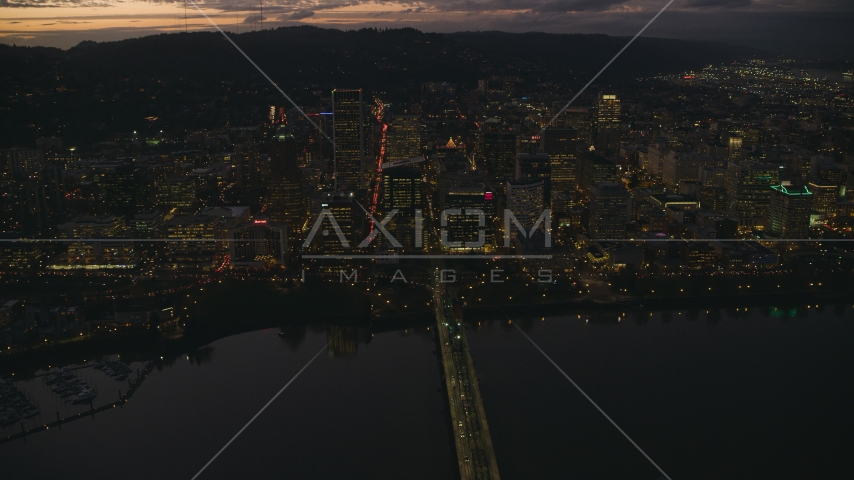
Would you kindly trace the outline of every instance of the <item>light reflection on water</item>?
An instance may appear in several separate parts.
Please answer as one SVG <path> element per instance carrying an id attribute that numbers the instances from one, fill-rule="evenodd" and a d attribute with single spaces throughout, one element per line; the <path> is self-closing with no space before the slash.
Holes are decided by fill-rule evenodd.
<path id="1" fill-rule="evenodd" d="M 425 327 L 381 333 L 346 326 L 312 326 L 262 330 L 225 338 L 197 350 L 162 360 L 127 405 L 14 442 L 0 445 L 0 468 L 12 478 L 58 477 L 70 469 L 97 478 L 121 474 L 126 478 L 190 478 L 330 338 L 329 349 L 205 473 L 205 478 L 293 477 L 298 478 L 401 478 L 453 478 L 457 477 L 432 333 Z M 850 305 L 698 309 L 657 312 L 604 310 L 545 317 L 534 312 L 515 320 L 674 478 L 736 478 L 749 472 L 769 472 L 780 479 L 812 469 L 835 478 L 851 469 L 846 462 L 854 419 L 846 407 L 854 398 L 854 354 L 848 347 L 854 339 L 854 308 Z M 468 330 L 502 478 L 657 478 L 655 471 L 506 320 L 474 322 Z M 76 372 L 100 392 L 95 405 L 115 401 L 119 383 L 90 367 Z M 57 401 L 40 379 L 15 382 L 42 406 Z M 89 408 L 58 403 L 61 416 Z M 31 422 L 54 420 L 56 409 L 52 406 Z M 795 444 L 802 455 L 781 455 Z M 17 425 L 0 430 L 4 436 L 21 428 Z"/>
<path id="2" fill-rule="evenodd" d="M 854 469 L 848 461 L 854 416 L 848 407 L 854 399 L 854 351 L 849 347 L 854 339 L 854 307 L 850 305 L 812 305 L 808 308 L 741 307 L 654 312 L 601 310 L 563 316 L 526 315 L 513 318 L 672 478 L 807 478 L 819 471 L 828 478 L 851 477 Z M 506 319 L 473 326 L 469 334 L 502 478 L 656 478 L 660 475 Z"/>
<path id="3" fill-rule="evenodd" d="M 330 346 L 327 354 L 317 359 L 205 473 L 205 478 L 268 478 L 285 474 L 294 478 L 355 478 L 373 471 L 375 478 L 399 478 L 399 473 L 417 465 L 408 478 L 452 478 L 454 474 L 443 396 L 441 391 L 434 343 L 425 328 L 374 334 L 347 328 L 342 336 L 335 326 L 329 329 L 340 341 Z M 327 327 L 288 330 L 283 339 L 272 329 L 241 334 L 216 341 L 206 348 L 161 361 L 126 405 L 19 440 L 0 445 L 0 466 L 6 478 L 54 478 L 72 471 L 95 478 L 191 478 L 308 360 L 327 340 Z M 15 382 L 26 390 L 45 391 L 42 379 Z M 117 382 L 88 367 L 86 377 L 104 376 L 114 386 Z M 0 431 L 3 436 L 21 431 L 17 425 Z M 100 389 L 95 405 L 101 405 L 101 389 L 114 390 L 109 383 Z"/>

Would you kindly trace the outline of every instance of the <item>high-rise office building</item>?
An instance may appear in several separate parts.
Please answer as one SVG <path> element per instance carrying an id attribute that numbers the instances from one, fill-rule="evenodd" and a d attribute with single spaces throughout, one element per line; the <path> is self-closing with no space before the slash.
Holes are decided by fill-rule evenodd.
<path id="1" fill-rule="evenodd" d="M 126 239 L 130 236 L 130 231 L 126 225 L 124 216 L 115 215 L 99 217 L 77 216 L 58 226 L 66 237 L 80 240 L 68 243 L 68 253 L 53 260 L 49 268 L 57 270 L 96 269 L 123 269 L 134 268 L 136 261 L 133 242 Z"/>
<path id="2" fill-rule="evenodd" d="M 727 139 L 727 145 L 728 157 L 730 161 L 736 161 L 742 159 L 742 149 L 743 139 L 738 136 L 729 136 Z"/>
<path id="3" fill-rule="evenodd" d="M 156 184 L 153 179 L 152 171 L 145 165 L 135 166 L 133 173 L 133 192 L 134 210 L 135 212 L 150 210 L 154 208 L 156 196 Z M 204 190 L 204 186 L 199 176 L 195 176 L 194 179 L 199 187 L 200 191 Z"/>
<path id="4" fill-rule="evenodd" d="M 290 236 L 298 236 L 302 232 L 306 219 L 306 207 L 302 184 L 301 171 L 298 164 L 298 153 L 295 137 L 280 127 L 270 144 L 271 167 L 270 174 L 265 180 L 265 187 L 267 202 L 266 213 L 272 222 L 286 224 Z"/>
<path id="5" fill-rule="evenodd" d="M 460 157 L 464 158 L 468 161 L 466 157 L 466 146 L 461 143 L 455 142 L 452 137 L 445 144 L 437 143 L 435 147 L 435 152 L 434 156 L 437 164 L 443 162 L 450 157 Z"/>
<path id="6" fill-rule="evenodd" d="M 771 199 L 769 211 L 769 230 L 781 238 L 791 238 L 795 239 L 808 238 L 810 226 L 810 215 L 812 208 L 813 194 L 805 187 L 796 187 L 780 185 L 771 185 Z"/>
<path id="7" fill-rule="evenodd" d="M 551 168 L 551 190 L 558 192 L 575 192 L 576 186 L 578 131 L 573 128 L 565 128 L 551 127 L 546 129 L 542 138 L 543 151 L 550 156 Z"/>
<path id="8" fill-rule="evenodd" d="M 384 210 L 389 211 L 393 209 L 406 210 L 422 209 L 422 177 L 420 171 L 414 168 L 397 167 L 384 170 L 382 174 L 382 206 Z"/>
<path id="9" fill-rule="evenodd" d="M 492 201 L 492 194 L 486 191 L 482 185 L 459 185 L 450 187 L 444 195 L 443 205 L 445 209 L 458 209 L 460 214 L 449 215 L 444 219 L 442 229 L 447 231 L 447 238 L 450 245 L 461 241 L 463 246 L 442 247 L 451 251 L 485 251 L 490 243 L 491 236 L 487 213 L 487 201 Z M 482 229 L 484 233 L 485 246 L 476 247 L 466 247 L 466 243 L 472 244 L 479 243 L 479 233 Z M 485 226 L 480 224 L 480 211 L 484 214 Z"/>
<path id="10" fill-rule="evenodd" d="M 701 206 L 705 210 L 710 210 L 722 213 L 727 211 L 728 199 L 727 191 L 723 187 L 711 186 L 702 188 L 698 193 L 697 198 Z"/>
<path id="11" fill-rule="evenodd" d="M 710 167 L 714 165 L 714 160 L 710 157 L 703 155 L 692 153 L 670 151 L 663 159 L 662 164 L 662 178 L 665 185 L 670 190 L 675 191 L 678 189 L 680 182 L 687 181 L 697 182 L 699 179 L 699 172 L 704 167 Z"/>
<path id="12" fill-rule="evenodd" d="M 434 186 L 438 183 L 441 173 L 447 171 L 454 171 L 469 170 L 473 167 L 472 163 L 467 156 L 467 150 L 465 145 L 456 143 L 453 138 L 449 138 L 448 142 L 443 145 L 437 142 L 434 153 L 431 158 L 428 166 L 426 170 L 429 182 Z"/>
<path id="13" fill-rule="evenodd" d="M 597 102 L 595 120 L 595 148 L 602 155 L 619 154 L 620 138 L 621 109 L 620 101 L 615 94 L 602 94 Z"/>
<path id="14" fill-rule="evenodd" d="M 173 209 L 177 209 L 185 213 L 190 213 L 194 208 L 196 201 L 196 182 L 191 176 L 181 176 L 179 177 L 169 177 L 157 184 L 156 191 L 156 199 L 155 203 L 157 207 L 167 212 Z"/>
<path id="15" fill-rule="evenodd" d="M 605 182 L 601 183 L 593 183 L 590 188 L 590 198 L 588 207 L 589 213 L 589 225 L 588 232 L 591 238 L 598 239 L 620 239 L 625 237 L 627 223 L 630 221 L 632 206 L 632 197 L 624 187 L 614 182 Z"/>
<path id="16" fill-rule="evenodd" d="M 848 172 L 843 168 L 835 164 L 825 163 L 817 166 L 816 176 L 819 183 L 823 185 L 829 185 L 842 186 L 846 185 L 848 177 Z"/>
<path id="17" fill-rule="evenodd" d="M 390 162 L 412 158 L 422 155 L 421 148 L 421 120 L 419 115 L 392 115 L 389 123 L 386 140 L 385 162 Z"/>
<path id="18" fill-rule="evenodd" d="M 592 109 L 588 107 L 570 107 L 565 110 L 563 114 L 556 119 L 552 126 L 555 128 L 571 128 L 576 130 L 578 142 L 583 149 L 587 150 L 592 144 L 593 121 L 592 114 Z"/>
<path id="19" fill-rule="evenodd" d="M 517 143 L 516 154 L 533 154 L 540 153 L 541 147 L 541 138 L 539 135 L 523 134 L 519 134 L 517 137 Z"/>
<path id="20" fill-rule="evenodd" d="M 542 151 L 551 155 L 571 154 L 575 154 L 578 149 L 578 130 L 570 126 L 562 127 L 552 126 L 545 129 L 542 136 L 540 138 Z"/>
<path id="21" fill-rule="evenodd" d="M 715 269 L 717 261 L 717 254 L 714 248 L 707 242 L 697 242 L 687 241 L 679 244 L 679 255 L 683 263 L 682 268 L 689 270 L 706 270 Z"/>
<path id="22" fill-rule="evenodd" d="M 835 185 L 823 185 L 817 182 L 809 182 L 808 188 L 812 195 L 812 210 L 817 213 L 821 214 L 826 218 L 832 218 L 836 216 L 836 211 L 837 207 L 839 187 Z"/>
<path id="23" fill-rule="evenodd" d="M 307 241 L 310 241 L 309 248 L 313 251 L 319 251 L 329 254 L 353 253 L 350 249 L 343 245 L 337 233 L 335 223 L 346 241 L 352 249 L 363 238 L 361 234 L 365 216 L 361 208 L 356 202 L 355 192 L 336 192 L 326 191 L 317 193 L 312 199 L 312 216 Z M 327 209 L 334 219 L 335 224 L 326 216 L 321 217 L 320 213 Z M 322 219 L 320 225 L 315 224 L 318 219 Z M 315 236 L 310 236 L 313 231 Z"/>
<path id="24" fill-rule="evenodd" d="M 507 208 L 511 211 L 528 234 L 544 211 L 544 197 L 543 193 L 545 186 L 543 179 L 529 178 L 508 181 L 506 187 Z M 539 225 L 539 229 L 545 229 L 545 224 L 544 222 Z"/>
<path id="25" fill-rule="evenodd" d="M 177 215 L 166 221 L 166 238 L 170 240 L 167 244 L 167 250 L 163 260 L 163 267 L 172 270 L 183 270 L 187 269 L 210 270 L 215 267 L 222 252 L 222 244 L 220 240 L 224 234 L 224 226 L 220 217 L 209 215 Z"/>
<path id="26" fill-rule="evenodd" d="M 335 144 L 334 160 L 336 175 L 336 189 L 341 190 L 358 190 L 366 187 L 364 127 L 362 89 L 335 89 L 332 94 L 333 106 L 333 140 Z"/>
<path id="27" fill-rule="evenodd" d="M 261 164 L 262 160 L 258 145 L 254 142 L 249 142 L 235 145 L 233 154 L 231 160 L 233 165 L 235 178 L 237 186 L 244 192 L 256 192 L 260 191 L 261 183 Z"/>
<path id="28" fill-rule="evenodd" d="M 597 183 L 615 182 L 617 169 L 616 165 L 610 160 L 595 153 L 588 152 L 581 155 L 578 172 L 578 186 L 583 195 L 588 196 L 592 184 Z"/>
<path id="29" fill-rule="evenodd" d="M 92 167 L 93 178 L 100 188 L 103 204 L 109 212 L 129 213 L 135 210 L 136 205 L 135 196 L 136 188 L 134 168 L 130 163 L 121 162 L 100 163 Z"/>
<path id="30" fill-rule="evenodd" d="M 162 238 L 165 232 L 164 215 L 158 210 L 150 210 L 136 213 L 130 221 L 130 226 L 135 238 Z"/>
<path id="31" fill-rule="evenodd" d="M 89 238 L 120 238 L 127 237 L 129 232 L 125 223 L 125 217 L 118 215 L 111 215 L 101 217 L 79 216 L 73 218 L 59 226 L 59 230 L 64 233 L 66 238 L 76 238 L 80 239 Z"/>
<path id="32" fill-rule="evenodd" d="M 228 230 L 230 258 L 231 265 L 237 267 L 260 267 L 278 264 L 284 264 L 287 251 L 287 228 L 284 224 L 273 222 L 265 218 L 257 218 L 249 222 L 236 225 Z"/>
<path id="33" fill-rule="evenodd" d="M 771 193 L 772 193 L 771 185 L 780 185 L 780 169 L 777 165 L 769 164 L 763 164 L 747 161 L 728 162 L 727 171 L 727 188 L 729 199 L 729 215 L 738 220 L 741 227 L 749 227 L 763 223 L 763 219 L 767 219 Z"/>
<path id="34" fill-rule="evenodd" d="M 512 178 L 515 173 L 516 145 L 516 133 L 507 131 L 497 131 L 483 133 L 483 153 L 487 171 L 492 175 L 502 178 Z"/>
<path id="35" fill-rule="evenodd" d="M 42 244 L 31 242 L 0 242 L 0 271 L 39 270 L 43 267 L 48 258 L 45 252 Z M 0 238 L 8 239 L 21 238 L 16 234 L 6 234 L 0 233 Z M 3 321 L 0 317 L 0 327 L 2 327 Z"/>
<path id="36" fill-rule="evenodd" d="M 649 145 L 647 149 L 647 156 L 645 164 L 643 168 L 653 175 L 658 177 L 662 176 L 663 170 L 663 161 L 669 150 L 661 141 L 660 143 Z"/>
<path id="37" fill-rule="evenodd" d="M 65 211 L 66 201 L 62 173 L 59 165 L 44 165 L 32 174 L 29 180 L 12 180 L 5 183 L 0 188 L 0 230 L 7 231 L 16 231 L 29 234 L 44 233 L 54 228 L 57 222 Z"/>
<path id="38" fill-rule="evenodd" d="M 24 180 L 31 178 L 44 162 L 44 152 L 40 149 L 12 148 L 0 151 L 0 157 L 3 157 L 3 162 L 5 165 L 4 170 L 8 170 L 11 175 L 17 179 Z"/>
<path id="39" fill-rule="evenodd" d="M 518 180 L 535 180 L 543 182 L 543 198 L 541 204 L 541 208 L 550 204 L 551 192 L 551 165 L 550 156 L 544 153 L 530 154 L 521 153 L 517 154 L 516 165 L 516 173 L 515 178 Z"/>
<path id="40" fill-rule="evenodd" d="M 402 167 L 386 168 L 382 173 L 382 199 L 381 206 L 383 217 L 395 209 L 399 210 L 387 228 L 394 238 L 407 250 L 424 247 L 426 235 L 422 232 L 421 242 L 416 242 L 416 210 L 423 210 L 422 192 L 423 188 L 422 176 L 419 169 Z M 378 245 L 388 244 L 388 240 L 381 236 L 378 241 Z"/>

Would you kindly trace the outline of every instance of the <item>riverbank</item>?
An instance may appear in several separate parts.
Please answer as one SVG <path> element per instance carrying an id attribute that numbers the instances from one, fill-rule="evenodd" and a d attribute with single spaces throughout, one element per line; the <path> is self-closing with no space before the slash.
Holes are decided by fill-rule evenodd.
<path id="1" fill-rule="evenodd" d="M 312 326 L 325 325 L 348 326 L 376 333 L 427 326 L 434 322 L 431 310 L 396 314 L 361 316 L 347 316 L 336 314 L 291 316 L 286 319 L 279 317 L 245 317 L 239 323 L 210 325 L 188 331 L 180 335 L 165 336 L 154 331 L 146 329 L 129 330 L 91 335 L 69 342 L 59 342 L 45 345 L 41 344 L 0 353 L 0 377 L 30 378 L 49 365 L 59 365 L 78 364 L 118 353 L 128 362 L 158 360 L 161 356 L 167 359 L 195 351 L 220 339 L 252 331 L 274 328 L 303 331 Z"/>
<path id="2" fill-rule="evenodd" d="M 168 358 L 194 351 L 219 339 L 246 332 L 270 328 L 294 328 L 301 330 L 313 325 L 351 326 L 372 333 L 429 325 L 433 322 L 432 307 L 422 306 L 421 310 L 408 312 L 383 311 L 379 314 L 370 311 L 370 303 L 362 292 L 335 285 L 319 290 L 300 289 L 288 290 L 257 284 L 233 284 L 205 289 L 200 297 L 188 296 L 189 304 L 206 306 L 190 309 L 187 327 L 167 335 L 151 329 L 138 329 L 94 334 L 68 341 L 34 345 L 0 353 L 0 376 L 25 378 L 48 365 L 73 364 L 117 353 L 129 361 L 148 361 L 162 356 Z M 616 321 L 617 316 L 626 312 L 637 314 L 661 310 L 743 309 L 761 307 L 791 310 L 796 309 L 817 308 L 854 302 L 854 293 L 822 285 L 811 290 L 776 292 L 754 292 L 746 288 L 736 294 L 688 294 L 681 291 L 671 295 L 619 296 L 607 300 L 588 297 L 574 299 L 525 296 L 524 301 L 492 302 L 486 305 L 468 304 L 464 307 L 464 319 L 468 322 L 500 320 L 507 318 L 522 320 L 552 316 L 585 315 L 593 320 Z"/>
<path id="3" fill-rule="evenodd" d="M 533 303 L 509 303 L 486 305 L 464 306 L 464 317 L 467 321 L 490 320 L 498 316 L 530 318 L 547 316 L 604 314 L 619 311 L 683 310 L 688 309 L 706 310 L 711 309 L 739 309 L 761 307 L 783 308 L 802 307 L 820 308 L 829 304 L 846 304 L 854 302 L 854 292 L 828 292 L 824 293 L 806 292 L 796 293 L 764 293 L 733 295 L 703 295 L 672 297 L 655 297 L 649 298 L 627 297 L 614 301 L 599 301 L 589 298 L 560 301 L 545 301 Z"/>

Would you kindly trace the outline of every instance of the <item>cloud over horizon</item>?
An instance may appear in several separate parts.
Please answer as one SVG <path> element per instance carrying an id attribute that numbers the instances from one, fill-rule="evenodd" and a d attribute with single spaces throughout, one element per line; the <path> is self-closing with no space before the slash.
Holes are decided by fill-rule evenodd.
<path id="1" fill-rule="evenodd" d="M 601 33 L 621 36 L 634 35 L 668 0 L 264 0 L 263 28 L 300 24 L 340 28 L 380 27 L 385 28 L 413 27 L 421 30 L 440 32 L 490 30 L 514 32 L 537 31 L 551 33 Z M 854 2 L 846 0 L 676 0 L 644 35 L 753 45 L 773 51 L 822 51 L 823 45 L 834 51 L 854 50 L 847 33 L 854 18 Z M 183 12 L 184 0 L 0 0 L 0 10 L 7 8 L 5 21 L 0 18 L 0 42 L 68 47 L 87 39 L 102 39 L 183 30 L 176 20 Z M 245 31 L 236 24 L 259 26 L 259 1 L 207 2 L 196 0 L 202 9 L 224 27 Z M 190 29 L 211 28 L 188 1 L 188 17 L 192 19 Z M 85 29 L 58 23 L 66 15 L 90 22 Z M 133 28 L 132 21 L 141 22 Z"/>

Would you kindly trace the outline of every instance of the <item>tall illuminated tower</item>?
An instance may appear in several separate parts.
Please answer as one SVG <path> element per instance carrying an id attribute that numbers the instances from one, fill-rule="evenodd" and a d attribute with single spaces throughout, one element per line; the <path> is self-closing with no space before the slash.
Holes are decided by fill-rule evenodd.
<path id="1" fill-rule="evenodd" d="M 620 101 L 615 94 L 602 94 L 598 102 L 596 109 L 595 126 L 596 130 L 595 147 L 599 153 L 605 155 L 619 153 L 620 136 L 619 127 L 620 127 L 621 109 Z"/>
<path id="2" fill-rule="evenodd" d="M 302 231 L 306 218 L 306 207 L 302 184 L 301 172 L 298 166 L 298 152 L 295 138 L 282 127 L 280 127 L 269 146 L 271 161 L 271 169 L 270 174 L 265 180 L 267 200 L 267 213 L 272 221 L 287 225 L 289 235 L 297 238 Z"/>
<path id="3" fill-rule="evenodd" d="M 524 179 L 508 181 L 506 185 L 507 197 L 507 207 L 512 213 L 526 231 L 530 231 L 536 223 L 538 219 L 543 212 L 544 204 L 544 180 L 535 178 L 526 178 Z M 541 222 L 540 229 L 545 228 L 545 224 Z"/>
<path id="4" fill-rule="evenodd" d="M 486 132 L 483 137 L 483 150 L 485 158 L 486 169 L 491 174 L 503 178 L 513 178 L 515 174 L 516 146 L 516 134 L 511 131 L 495 131 L 493 132 Z"/>
<path id="5" fill-rule="evenodd" d="M 394 209 L 399 210 L 392 222 L 387 228 L 403 247 L 406 250 L 422 248 L 426 235 L 416 228 L 416 212 L 423 209 L 423 185 L 421 171 L 417 168 L 394 167 L 385 169 L 382 173 L 382 200 L 381 213 L 384 217 Z M 377 244 L 384 245 L 387 239 L 383 236 L 379 236 Z M 422 236 L 420 242 L 416 242 L 415 234 L 419 232 Z"/>
<path id="6" fill-rule="evenodd" d="M 800 239 L 809 237 L 810 223 L 810 216 L 813 198 L 813 194 L 804 186 L 796 187 L 780 185 L 771 185 L 772 189 L 769 212 L 770 222 L 770 231 L 782 238 L 789 238 Z"/>
<path id="7" fill-rule="evenodd" d="M 576 166 L 577 162 L 576 151 L 578 143 L 578 131 L 573 128 L 566 128 L 552 127 L 546 129 L 543 136 L 543 151 L 549 155 L 551 163 L 551 187 L 554 192 L 574 192 L 576 188 Z"/>
<path id="8" fill-rule="evenodd" d="M 333 89 L 333 139 L 335 146 L 334 158 L 336 173 L 336 190 L 358 190 L 366 187 L 366 178 L 364 170 L 364 130 L 362 89 Z"/>
<path id="9" fill-rule="evenodd" d="M 632 207 L 632 196 L 623 186 L 613 182 L 593 183 L 590 188 L 589 215 L 589 223 L 588 234 L 595 239 L 620 239 L 625 237 L 626 227 L 630 220 Z"/>
<path id="10" fill-rule="evenodd" d="M 757 224 L 758 219 L 767 218 L 772 192 L 771 185 L 780 185 L 780 168 L 774 164 L 763 164 L 747 161 L 739 161 L 737 162 L 729 162 L 727 166 L 727 189 L 729 200 L 729 215 L 737 219 L 740 227 L 751 227 Z"/>
<path id="11" fill-rule="evenodd" d="M 385 161 L 389 162 L 407 159 L 421 155 L 421 144 L 420 133 L 421 121 L 419 115 L 392 115 L 387 135 L 386 154 Z"/>

